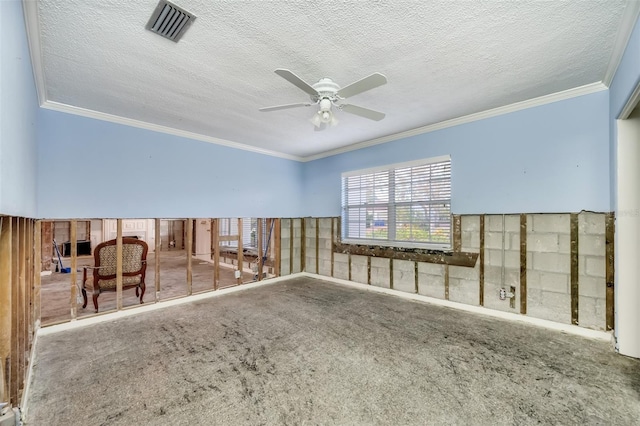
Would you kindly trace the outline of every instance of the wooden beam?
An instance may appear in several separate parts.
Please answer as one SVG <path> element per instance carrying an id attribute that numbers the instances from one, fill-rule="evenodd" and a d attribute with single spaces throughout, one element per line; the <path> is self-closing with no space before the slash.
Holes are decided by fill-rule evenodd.
<path id="1" fill-rule="evenodd" d="M 335 236 L 335 218 L 331 217 L 331 247 L 333 247 L 336 241 Z M 331 262 L 330 269 L 331 267 L 330 276 L 333 277 L 334 275 L 334 251 L 332 248 L 330 255 L 330 264 Z"/>
<path id="2" fill-rule="evenodd" d="M 278 278 L 281 274 L 281 219 L 277 218 L 273 218 L 270 220 L 275 221 L 274 228 L 274 238 L 273 245 L 275 254 L 275 258 L 274 275 Z"/>
<path id="3" fill-rule="evenodd" d="M 300 218 L 301 224 L 301 265 L 300 263 L 301 268 L 301 272 L 305 272 L 306 268 L 306 222 L 305 218 Z"/>
<path id="4" fill-rule="evenodd" d="M 244 260 L 243 251 L 243 219 L 238 217 L 238 236 L 237 251 L 238 251 L 237 255 L 238 269 L 240 271 L 240 275 L 237 279 L 237 285 L 242 284 L 243 274 L 243 264 Z"/>
<path id="5" fill-rule="evenodd" d="M 117 219 L 116 251 L 116 288 L 117 310 L 121 310 L 123 306 L 122 296 L 123 276 L 122 277 L 123 269 L 123 251 L 122 232 L 122 228 L 123 224 L 122 219 Z"/>
<path id="6" fill-rule="evenodd" d="M 418 262 L 414 262 L 414 281 L 415 279 L 414 288 L 414 292 L 417 294 L 419 294 L 419 264 Z"/>
<path id="7" fill-rule="evenodd" d="M 237 241 L 239 237 L 239 235 L 220 235 L 218 238 L 219 243 L 220 242 L 231 241 Z"/>
<path id="8" fill-rule="evenodd" d="M 256 228 L 257 236 L 257 252 L 258 256 L 257 263 L 257 280 L 261 281 L 263 277 L 263 241 L 263 228 L 264 230 L 263 221 L 267 230 L 270 230 L 269 223 L 270 220 L 266 219 L 258 218 L 257 221 L 257 230 Z"/>
<path id="9" fill-rule="evenodd" d="M 70 311 L 71 319 L 74 320 L 77 318 L 77 279 L 77 226 L 78 224 L 76 220 L 70 220 L 70 241 L 71 255 L 70 294 Z"/>
<path id="10" fill-rule="evenodd" d="M 334 245 L 334 251 L 339 253 L 360 255 L 376 257 L 432 263 L 459 266 L 474 267 L 478 257 L 478 253 L 464 252 L 441 252 L 418 249 L 408 249 L 404 250 L 383 246 L 370 246 L 350 244 L 345 244 L 337 241 Z"/>
<path id="11" fill-rule="evenodd" d="M 319 222 L 319 218 L 316 217 L 315 222 L 315 273 L 319 275 Z"/>
<path id="12" fill-rule="evenodd" d="M 570 215 L 570 285 L 571 307 L 571 323 L 574 325 L 578 325 L 579 321 L 579 287 L 578 250 L 579 246 L 578 237 L 579 223 L 578 214 L 572 213 Z"/>
<path id="13" fill-rule="evenodd" d="M 444 274 L 444 294 L 445 300 L 449 300 L 449 266 L 448 264 L 443 268 L 445 269 Z"/>
<path id="14" fill-rule="evenodd" d="M 16 217 L 12 217 L 12 235 L 11 254 L 12 270 L 11 287 L 12 311 L 11 328 L 12 332 L 11 343 L 10 370 L 11 375 L 10 394 L 10 401 L 14 405 L 18 405 L 19 401 L 19 397 L 18 393 L 19 387 L 19 360 L 20 356 L 19 335 L 19 285 L 19 253 L 20 241 L 19 237 L 20 229 L 20 220 Z"/>
<path id="15" fill-rule="evenodd" d="M 394 288 L 394 280 L 393 269 L 394 263 L 393 259 L 389 259 L 389 275 L 390 273 L 389 282 L 389 288 L 392 289 Z"/>
<path id="16" fill-rule="evenodd" d="M 615 270 L 614 266 L 615 254 L 615 246 L 614 242 L 615 228 L 615 212 L 611 212 L 606 215 L 605 230 L 605 264 L 606 286 L 606 311 L 605 315 L 606 319 L 606 330 L 610 331 L 615 329 L 615 316 L 614 312 L 615 306 L 614 292 Z"/>
<path id="17" fill-rule="evenodd" d="M 35 222 L 34 236 L 35 238 L 35 252 L 34 267 L 33 271 L 34 279 L 33 308 L 33 320 L 34 324 L 38 323 L 41 318 L 41 307 L 40 303 L 41 293 L 41 279 L 42 259 L 41 255 L 42 251 L 42 221 L 39 220 Z M 0 252 L 2 251 L 0 247 Z"/>
<path id="18" fill-rule="evenodd" d="M 483 213 L 480 217 L 479 235 L 480 237 L 479 260 L 479 305 L 484 307 L 485 279 L 485 216 Z"/>
<path id="19" fill-rule="evenodd" d="M 461 215 L 453 215 L 453 252 L 462 252 L 461 227 Z"/>
<path id="20" fill-rule="evenodd" d="M 26 257 L 27 247 L 27 218 L 20 218 L 20 231 L 19 236 L 20 242 L 20 246 L 18 254 L 19 272 L 19 282 L 17 283 L 19 287 L 18 314 L 18 353 L 19 357 L 18 362 L 18 397 L 21 401 L 26 367 L 26 355 L 28 351 L 28 338 L 27 333 L 28 327 L 27 314 L 28 310 L 27 301 Z"/>
<path id="21" fill-rule="evenodd" d="M 526 316 L 527 310 L 527 239 L 527 214 L 521 214 L 520 217 L 520 313 Z"/>
<path id="22" fill-rule="evenodd" d="M 217 290 L 219 286 L 220 274 L 220 231 L 219 229 L 220 223 L 218 219 L 213 219 L 211 226 L 213 243 L 214 263 L 214 290 Z"/>
<path id="23" fill-rule="evenodd" d="M 187 295 L 192 295 L 192 261 L 193 253 L 194 223 L 194 219 L 190 218 L 187 221 L 186 249 L 187 257 L 187 269 L 186 273 L 187 289 Z"/>
<path id="24" fill-rule="evenodd" d="M 367 284 L 370 285 L 371 285 L 371 257 L 369 256 L 366 257 L 367 261 Z M 349 261 L 350 259 L 350 254 L 349 256 Z"/>
<path id="25" fill-rule="evenodd" d="M 11 378 L 10 367 L 10 363 L 12 348 L 12 313 L 13 309 L 12 288 L 11 284 L 12 282 L 12 221 L 11 217 L 5 216 L 0 216 L 0 401 L 8 401 L 10 397 Z"/>
<path id="26" fill-rule="evenodd" d="M 155 220 L 155 227 L 154 232 L 155 236 L 154 269 L 155 274 L 154 279 L 155 294 L 154 298 L 155 302 L 159 302 L 159 298 L 161 289 L 160 278 L 160 262 L 162 242 L 161 239 L 161 221 L 158 217 Z"/>
<path id="27" fill-rule="evenodd" d="M 294 255 L 294 227 L 293 223 L 294 219 L 290 217 L 289 221 L 290 227 L 290 236 L 289 240 L 290 244 L 289 261 L 290 265 L 289 272 L 289 274 L 293 274 L 293 269 L 294 261 L 293 263 Z"/>

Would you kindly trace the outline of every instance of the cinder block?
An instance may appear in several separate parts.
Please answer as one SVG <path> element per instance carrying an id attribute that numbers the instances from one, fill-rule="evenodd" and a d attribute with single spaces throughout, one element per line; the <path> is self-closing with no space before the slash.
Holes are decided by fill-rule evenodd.
<path id="1" fill-rule="evenodd" d="M 578 326 L 599 330 L 604 330 L 606 326 L 606 318 L 604 314 L 600 314 L 596 306 L 599 299 L 596 299 L 584 296 L 580 296 L 578 302 Z"/>
<path id="2" fill-rule="evenodd" d="M 291 274 L 290 267 L 290 261 L 288 256 L 281 255 L 280 270 L 280 274 L 283 276 L 289 275 Z"/>
<path id="3" fill-rule="evenodd" d="M 604 277 L 594 277 L 583 275 L 579 276 L 578 286 L 579 290 L 578 291 L 580 296 L 585 296 L 593 298 L 600 298 L 604 300 L 606 297 L 606 281 Z"/>
<path id="4" fill-rule="evenodd" d="M 385 258 L 381 258 L 371 257 L 371 284 L 377 286 L 386 288 L 390 288 L 390 259 Z"/>
<path id="5" fill-rule="evenodd" d="M 558 237 L 558 253 L 565 254 L 570 254 L 571 252 L 571 239 L 570 234 L 556 234 Z"/>
<path id="6" fill-rule="evenodd" d="M 415 293 L 415 262 L 402 260 L 393 260 L 393 288 L 397 290 L 411 293 Z"/>
<path id="7" fill-rule="evenodd" d="M 478 231 L 463 231 L 461 237 L 462 251 L 469 252 L 475 252 L 475 253 L 479 252 L 480 242 L 480 236 Z"/>
<path id="8" fill-rule="evenodd" d="M 478 282 L 479 278 L 479 273 L 478 262 L 475 267 L 451 266 L 449 268 L 449 274 L 450 278 L 456 278 Z"/>
<path id="9" fill-rule="evenodd" d="M 504 263 L 505 267 L 510 268 L 520 268 L 520 252 L 512 250 L 505 250 L 504 255 Z M 485 260 L 488 265 L 495 266 L 502 266 L 503 259 L 502 258 L 503 254 L 502 254 L 501 250 L 485 250 Z"/>
<path id="10" fill-rule="evenodd" d="M 578 240 L 578 253 L 581 255 L 606 256 L 605 236 L 603 235 L 583 234 L 585 235 L 579 235 Z"/>
<path id="11" fill-rule="evenodd" d="M 505 218 L 505 231 L 507 232 L 518 233 L 519 235 L 520 229 L 520 215 L 506 215 Z"/>
<path id="12" fill-rule="evenodd" d="M 604 235 L 606 231 L 606 214 L 602 213 L 582 212 L 578 215 L 578 224 L 579 234 L 589 234 Z"/>
<path id="13" fill-rule="evenodd" d="M 418 293 L 426 296 L 444 299 L 444 265 L 440 265 L 419 263 L 418 289 Z M 440 273 L 434 269 L 427 269 L 422 267 L 422 265 L 429 265 L 439 267 Z M 431 272 L 429 274 L 425 271 Z"/>
<path id="14" fill-rule="evenodd" d="M 319 262 L 319 269 L 318 273 L 321 275 L 326 276 L 331 276 L 331 266 L 332 264 L 330 258 L 329 260 L 325 259 L 321 259 Z"/>
<path id="15" fill-rule="evenodd" d="M 330 239 L 331 237 L 331 218 L 320 218 L 319 221 L 319 237 L 322 238 L 326 238 Z"/>
<path id="16" fill-rule="evenodd" d="M 349 279 L 349 272 L 348 255 L 341 253 L 334 253 L 334 277 L 347 280 Z"/>
<path id="17" fill-rule="evenodd" d="M 571 324 L 571 316 L 570 306 L 571 301 L 570 296 L 571 295 L 544 291 L 539 289 L 528 289 L 527 294 L 527 313 L 529 316 L 567 324 Z"/>
<path id="18" fill-rule="evenodd" d="M 351 280 L 359 283 L 368 284 L 368 265 L 367 256 L 355 255 L 351 255 Z"/>
<path id="19" fill-rule="evenodd" d="M 439 276 L 444 277 L 444 265 L 440 264 L 422 262 L 418 262 L 418 268 L 419 274 L 427 274 Z"/>
<path id="20" fill-rule="evenodd" d="M 570 294 L 570 274 L 565 274 L 537 271 L 535 270 L 527 270 L 527 288 L 537 288 L 546 291 L 566 294 Z"/>
<path id="21" fill-rule="evenodd" d="M 551 234 L 547 233 L 543 234 L 539 233 L 531 233 L 527 234 L 527 238 L 526 242 L 527 246 L 527 251 L 544 252 L 559 252 L 559 241 L 558 234 Z"/>
<path id="22" fill-rule="evenodd" d="M 485 232 L 495 232 L 502 233 L 503 227 L 503 215 L 485 215 Z"/>
<path id="23" fill-rule="evenodd" d="M 475 232 L 475 233 L 479 232 L 480 226 L 480 217 L 477 215 L 471 215 L 469 216 L 465 215 L 461 217 L 461 231 L 463 232 L 467 231 L 468 232 Z"/>
<path id="24" fill-rule="evenodd" d="M 290 237 L 290 230 L 289 221 L 284 219 L 282 220 L 281 221 L 281 241 Z"/>
<path id="25" fill-rule="evenodd" d="M 535 214 L 531 216 L 533 220 L 533 231 L 540 233 L 570 233 L 570 214 Z"/>
<path id="26" fill-rule="evenodd" d="M 564 273 L 570 273 L 570 256 L 565 254 L 553 253 L 549 253 L 533 252 L 533 269 L 540 271 Z"/>
<path id="27" fill-rule="evenodd" d="M 451 301 L 473 305 L 479 305 L 479 285 L 477 281 L 473 281 L 455 278 L 450 277 L 449 282 L 449 300 Z"/>
<path id="28" fill-rule="evenodd" d="M 606 271 L 605 256 L 599 257 L 586 256 L 586 275 L 597 277 L 605 278 Z"/>
<path id="29" fill-rule="evenodd" d="M 494 249 L 501 250 L 503 246 L 503 236 L 502 232 L 485 232 L 485 249 Z M 510 244 L 509 240 L 505 237 L 504 244 L 505 249 L 510 249 Z"/>

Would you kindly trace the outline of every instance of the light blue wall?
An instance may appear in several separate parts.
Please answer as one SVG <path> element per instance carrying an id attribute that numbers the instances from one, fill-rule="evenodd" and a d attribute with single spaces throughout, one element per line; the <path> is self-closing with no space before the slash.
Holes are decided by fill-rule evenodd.
<path id="1" fill-rule="evenodd" d="M 0 214 L 35 217 L 37 208 L 36 197 L 36 124 L 38 104 L 26 36 L 22 6 L 22 2 L 2 0 L 0 4 L 0 173 Z"/>
<path id="2" fill-rule="evenodd" d="M 582 210 L 609 211 L 609 106 L 608 91 L 595 93 L 415 136 L 306 163 L 304 174 L 305 189 L 304 214 L 314 216 L 332 216 L 340 214 L 340 174 L 345 171 L 449 154 L 452 160 L 452 211 L 458 214 L 545 212 L 577 212 Z"/>
<path id="3" fill-rule="evenodd" d="M 610 87 L 610 165 L 611 175 L 610 177 L 611 209 L 615 210 L 617 206 L 617 177 L 616 173 L 617 127 L 615 122 L 628 101 L 635 88 L 640 82 L 640 17 L 636 23 L 627 45 L 623 56 Z"/>
<path id="4" fill-rule="evenodd" d="M 124 218 L 237 217 L 295 217 L 300 215 L 302 163 L 160 133 L 49 110 L 42 109 L 39 114 L 38 162 L 38 216 L 48 218 L 101 218 L 120 217 Z"/>

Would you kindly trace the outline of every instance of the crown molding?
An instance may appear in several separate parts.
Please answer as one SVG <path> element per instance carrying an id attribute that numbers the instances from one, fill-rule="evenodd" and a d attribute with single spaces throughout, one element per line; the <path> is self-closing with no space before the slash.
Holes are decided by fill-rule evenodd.
<path id="1" fill-rule="evenodd" d="M 303 161 L 302 157 L 292 155 L 274 151 L 213 137 L 160 125 L 96 111 L 51 101 L 46 101 L 40 106 L 43 108 L 66 113 L 82 116 L 95 119 L 144 129 L 186 138 L 215 144 L 265 155 L 297 161 Z"/>
<path id="2" fill-rule="evenodd" d="M 598 82 L 571 89 L 492 109 L 456 118 L 398 133 L 366 141 L 318 154 L 301 158 L 303 162 L 307 162 L 368 147 L 377 145 L 396 140 L 410 137 L 443 129 L 514 112 L 559 101 L 602 91 L 609 89 L 602 82 Z"/>
<path id="3" fill-rule="evenodd" d="M 629 0 L 625 8 L 622 21 L 617 34 L 612 54 L 602 83 L 609 88 L 617 71 L 632 33 L 635 25 L 640 15 L 640 0 Z"/>
<path id="4" fill-rule="evenodd" d="M 616 119 L 622 120 L 627 119 L 636 107 L 640 106 L 640 81 L 636 86 L 633 92 L 619 115 Z"/>
<path id="5" fill-rule="evenodd" d="M 22 3 L 27 37 L 31 61 L 39 104 L 42 105 L 46 102 L 46 86 L 45 82 L 40 39 L 40 29 L 38 13 L 38 2 L 35 0 L 23 0 Z"/>

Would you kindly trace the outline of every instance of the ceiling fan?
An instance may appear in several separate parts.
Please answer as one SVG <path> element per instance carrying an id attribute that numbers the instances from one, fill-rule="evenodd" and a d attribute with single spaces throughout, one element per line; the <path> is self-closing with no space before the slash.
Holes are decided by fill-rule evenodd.
<path id="1" fill-rule="evenodd" d="M 310 120 L 314 125 L 316 130 L 323 130 L 327 124 L 335 126 L 338 122 L 331 107 L 375 121 L 383 120 L 385 114 L 377 111 L 346 103 L 347 98 L 377 87 L 386 84 L 387 80 L 383 74 L 374 73 L 342 88 L 329 78 L 322 78 L 317 83 L 310 85 L 288 69 L 276 69 L 275 73 L 310 95 L 310 102 L 298 103 L 259 108 L 259 111 L 266 112 L 299 107 L 307 107 L 313 105 L 319 105 L 319 109 Z"/>

